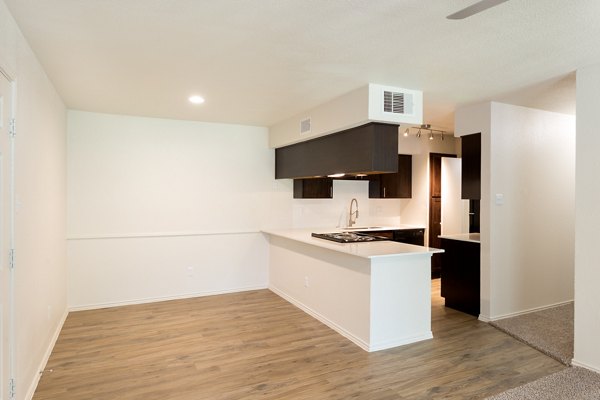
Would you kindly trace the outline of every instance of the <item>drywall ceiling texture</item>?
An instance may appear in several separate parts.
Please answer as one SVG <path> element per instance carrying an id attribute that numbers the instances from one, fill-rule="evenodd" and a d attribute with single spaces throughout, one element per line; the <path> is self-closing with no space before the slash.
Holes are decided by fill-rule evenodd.
<path id="1" fill-rule="evenodd" d="M 464 20 L 446 20 L 446 16 L 471 4 L 473 0 L 450 0 L 424 3 L 420 0 L 329 0 L 265 0 L 252 2 L 179 0 L 101 0 L 40 2 L 35 0 L 3 0 L 10 8 L 47 72 L 70 109 L 122 114 L 269 126 L 371 82 L 424 91 L 425 121 L 446 130 L 453 126 L 453 113 L 457 105 L 507 97 L 510 93 L 526 87 L 524 105 L 564 112 L 564 101 L 532 104 L 528 93 L 536 89 L 549 99 L 555 84 L 582 65 L 600 60 L 600 47 L 595 44 L 600 34 L 600 2 L 589 0 L 510 1 Z M 207 101 L 201 108 L 190 105 L 186 98 L 193 92 L 205 96 Z M 515 96 L 510 101 L 519 105 L 522 96 Z M 565 108 L 572 110 L 573 95 Z"/>

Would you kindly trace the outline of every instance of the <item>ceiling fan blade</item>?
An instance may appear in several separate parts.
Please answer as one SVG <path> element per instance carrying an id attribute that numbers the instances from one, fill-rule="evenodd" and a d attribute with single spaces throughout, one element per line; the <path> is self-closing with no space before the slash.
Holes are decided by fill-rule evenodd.
<path id="1" fill-rule="evenodd" d="M 498 5 L 509 0 L 482 0 L 478 2 L 446 17 L 448 19 L 458 20 L 459 19 L 463 19 Z"/>

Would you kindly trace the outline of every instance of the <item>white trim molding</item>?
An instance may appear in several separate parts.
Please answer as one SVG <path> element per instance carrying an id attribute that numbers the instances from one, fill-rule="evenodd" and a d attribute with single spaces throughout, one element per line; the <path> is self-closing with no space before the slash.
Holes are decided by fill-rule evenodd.
<path id="1" fill-rule="evenodd" d="M 533 308 L 517 312 L 499 315 L 500 316 L 490 317 L 484 316 L 480 314 L 479 316 L 479 320 L 485 322 L 490 322 L 518 316 L 532 313 L 545 310 L 564 305 L 574 302 L 571 300 L 567 301 L 556 303 L 549 305 Z"/>
<path id="2" fill-rule="evenodd" d="M 65 310 L 57 327 L 50 341 L 45 353 L 39 365 L 38 369 L 39 373 L 35 376 L 32 382 L 30 383 L 29 388 L 24 398 L 26 400 L 31 400 L 33 397 L 36 389 L 45 369 L 52 352 L 68 315 L 70 311 Z"/>
<path id="3" fill-rule="evenodd" d="M 282 291 L 271 285 L 267 288 L 279 296 L 308 314 L 346 338 L 367 352 L 373 352 L 388 349 L 395 347 L 433 338 L 432 332 L 430 330 L 427 334 L 416 336 L 406 337 L 390 341 L 384 341 L 376 343 L 368 343 L 354 335 L 316 311 L 294 298 L 286 294 Z"/>
<path id="4" fill-rule="evenodd" d="M 166 301 L 186 299 L 198 297 L 212 296 L 217 295 L 234 293 L 257 290 L 263 290 L 268 289 L 266 285 L 261 285 L 257 286 L 241 287 L 214 291 L 208 291 L 189 293 L 178 295 L 154 297 L 128 300 L 126 301 L 112 302 L 92 304 L 77 306 L 70 306 L 69 309 L 70 312 L 90 310 L 123 306 L 134 305 Z"/>
<path id="5" fill-rule="evenodd" d="M 574 366 L 581 367 L 592 371 L 598 373 L 600 373 L 600 368 L 592 366 L 588 364 L 581 362 L 578 361 L 574 359 L 571 361 L 571 365 Z"/>
<path id="6" fill-rule="evenodd" d="M 372 351 L 369 344 L 346 330 L 306 305 L 273 286 L 271 284 L 268 289 L 274 293 L 287 301 L 311 316 L 348 339 L 367 352 Z"/>
<path id="7" fill-rule="evenodd" d="M 103 234 L 71 234 L 67 236 L 66 240 L 88 240 L 111 239 L 149 238 L 178 237 L 222 235 L 240 235 L 261 233 L 261 230 L 257 229 L 234 229 L 236 230 L 202 231 L 180 232 L 155 232 L 137 233 L 133 232 L 125 233 Z"/>

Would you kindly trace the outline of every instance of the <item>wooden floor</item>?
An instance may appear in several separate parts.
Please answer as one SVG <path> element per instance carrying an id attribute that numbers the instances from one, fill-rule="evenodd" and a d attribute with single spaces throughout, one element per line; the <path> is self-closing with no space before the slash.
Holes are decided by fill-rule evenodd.
<path id="1" fill-rule="evenodd" d="M 439 279 L 433 282 L 432 325 L 435 339 L 369 354 L 268 290 L 70 313 L 34 396 L 34 400 L 53 399 L 68 400 L 141 399 L 145 400 L 256 399 L 480 399 L 563 369 L 563 365 L 470 316 L 444 307 L 439 292 Z"/>

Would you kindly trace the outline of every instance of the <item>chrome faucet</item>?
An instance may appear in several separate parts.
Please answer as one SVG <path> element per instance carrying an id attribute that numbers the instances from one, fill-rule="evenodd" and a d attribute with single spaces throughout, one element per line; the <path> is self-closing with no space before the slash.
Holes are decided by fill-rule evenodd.
<path id="1" fill-rule="evenodd" d="M 349 215 L 348 227 L 352 227 L 353 224 L 356 223 L 356 219 L 358 218 L 359 214 L 358 207 L 358 203 L 356 198 L 351 199 Z M 353 213 L 353 204 L 356 204 L 356 209 Z"/>

